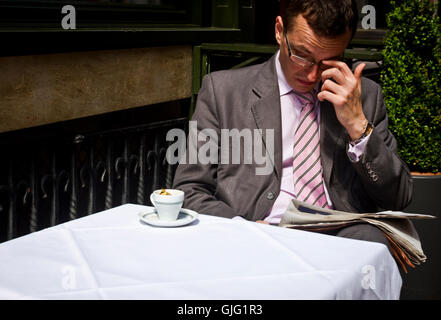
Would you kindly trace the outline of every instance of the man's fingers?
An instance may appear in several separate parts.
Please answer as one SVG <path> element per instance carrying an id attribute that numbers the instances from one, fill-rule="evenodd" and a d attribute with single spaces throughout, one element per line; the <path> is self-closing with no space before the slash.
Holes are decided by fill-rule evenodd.
<path id="1" fill-rule="evenodd" d="M 322 72 L 321 76 L 323 83 L 327 79 L 333 78 L 337 83 L 341 85 L 344 84 L 345 80 L 345 78 L 342 72 L 337 68 L 330 68 L 332 69 L 328 69 Z"/>
<path id="2" fill-rule="evenodd" d="M 322 91 L 317 94 L 317 98 L 321 101 L 326 100 L 330 102 L 335 105 L 341 105 L 342 101 L 342 99 L 337 95 L 331 92 L 327 91 Z"/>
<path id="3" fill-rule="evenodd" d="M 360 63 L 362 64 L 359 64 L 356 68 L 354 72 L 354 75 L 358 81 L 361 78 L 362 72 L 366 65 L 365 63 Z"/>
<path id="4" fill-rule="evenodd" d="M 348 77 L 352 75 L 352 71 L 351 70 L 346 63 L 342 61 L 332 60 L 324 60 L 321 62 L 325 65 L 330 66 L 337 68 L 342 72 L 345 77 Z"/>
<path id="5" fill-rule="evenodd" d="M 336 83 L 329 79 L 328 79 L 324 81 L 322 87 L 321 86 L 321 91 L 328 91 L 335 94 L 339 95 L 343 95 L 344 93 L 344 88 L 340 85 Z"/>

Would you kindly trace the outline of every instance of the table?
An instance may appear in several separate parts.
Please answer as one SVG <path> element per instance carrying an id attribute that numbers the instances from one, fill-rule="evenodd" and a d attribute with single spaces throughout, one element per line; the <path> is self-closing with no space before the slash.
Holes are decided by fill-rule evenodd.
<path id="1" fill-rule="evenodd" d="M 187 226 L 176 228 L 162 228 L 150 226 L 139 220 L 138 214 L 149 207 L 139 205 L 127 204 L 17 238 L 0 244 L 0 299 L 181 299 L 185 300 L 204 299 L 398 299 L 402 283 L 398 267 L 384 244 L 349 239 L 255 223 L 200 214 L 198 220 Z"/>

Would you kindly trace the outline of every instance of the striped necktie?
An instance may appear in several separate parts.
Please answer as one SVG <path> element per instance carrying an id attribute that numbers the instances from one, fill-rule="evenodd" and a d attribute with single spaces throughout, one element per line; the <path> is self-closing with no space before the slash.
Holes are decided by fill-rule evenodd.
<path id="1" fill-rule="evenodd" d="M 302 105 L 300 116 L 300 122 L 294 137 L 293 169 L 294 185 L 294 189 L 297 199 L 317 206 L 329 208 L 325 193 L 323 181 L 323 172 L 321 163 L 320 152 L 319 126 L 317 116 L 317 112 L 315 112 L 315 93 L 310 92 L 303 94 L 294 92 Z"/>

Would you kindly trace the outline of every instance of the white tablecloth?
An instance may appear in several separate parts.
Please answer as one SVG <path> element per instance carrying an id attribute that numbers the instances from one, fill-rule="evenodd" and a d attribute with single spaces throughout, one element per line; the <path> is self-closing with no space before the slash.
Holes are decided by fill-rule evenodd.
<path id="1" fill-rule="evenodd" d="M 138 213 L 148 207 L 128 204 L 37 232 L 0 244 L 0 299 L 225 299 L 398 299 L 402 282 L 396 263 L 384 245 L 370 242 L 347 239 L 249 222 L 202 215 L 190 225 L 177 228 L 160 228 L 147 225 L 139 220 Z"/>

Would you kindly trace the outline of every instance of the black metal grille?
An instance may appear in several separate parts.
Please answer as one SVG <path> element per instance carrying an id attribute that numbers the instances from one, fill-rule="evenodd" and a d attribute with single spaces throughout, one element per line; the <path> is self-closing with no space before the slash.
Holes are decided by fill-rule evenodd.
<path id="1" fill-rule="evenodd" d="M 126 203 L 150 204 L 149 195 L 153 190 L 164 187 L 171 187 L 176 166 L 169 165 L 166 160 L 166 151 L 169 144 L 165 139 L 167 131 L 172 128 L 186 129 L 188 119 L 182 118 L 174 120 L 157 122 L 139 126 L 97 133 L 76 136 L 73 140 L 60 142 L 60 140 L 40 142 L 29 145 L 10 146 L 11 150 L 5 150 L 0 160 L 0 242 L 61 223 Z"/>

